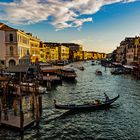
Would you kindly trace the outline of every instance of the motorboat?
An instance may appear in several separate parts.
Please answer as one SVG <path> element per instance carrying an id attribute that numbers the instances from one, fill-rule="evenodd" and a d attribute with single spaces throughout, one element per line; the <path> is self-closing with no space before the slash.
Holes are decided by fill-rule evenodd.
<path id="1" fill-rule="evenodd" d="M 102 72 L 100 70 L 96 70 L 95 74 L 98 75 L 102 75 Z"/>

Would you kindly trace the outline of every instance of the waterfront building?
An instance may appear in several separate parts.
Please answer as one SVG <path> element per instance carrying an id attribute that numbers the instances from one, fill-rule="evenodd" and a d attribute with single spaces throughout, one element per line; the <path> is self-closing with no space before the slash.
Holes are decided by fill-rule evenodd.
<path id="1" fill-rule="evenodd" d="M 97 59 L 101 59 L 101 54 L 97 52 L 96 53 Z"/>
<path id="2" fill-rule="evenodd" d="M 125 41 L 123 41 L 121 42 L 119 47 L 117 47 L 116 52 L 116 62 L 123 64 L 127 63 L 126 62 L 126 49 L 127 45 Z"/>
<path id="3" fill-rule="evenodd" d="M 46 47 L 50 48 L 48 49 L 49 59 L 53 61 L 63 61 L 67 60 L 66 61 L 68 60 L 72 62 L 75 61 L 82 60 L 83 57 L 82 46 L 78 45 L 80 44 L 70 43 L 58 43 L 48 42 L 44 42 L 45 46 Z M 55 60 L 54 58 L 55 56 Z"/>
<path id="4" fill-rule="evenodd" d="M 20 63 L 20 58 L 21 60 L 24 56 L 29 54 L 29 36 L 23 31 L 12 28 L 2 23 L 0 23 L 0 49 L 4 51 L 0 51 L 1 55 L 0 53 L 1 59 L 0 57 L 1 62 L 4 66 L 5 67 L 11 67 L 16 65 Z"/>
<path id="5" fill-rule="evenodd" d="M 94 59 L 93 52 L 92 51 L 88 51 L 87 54 L 87 59 L 90 60 Z"/>
<path id="6" fill-rule="evenodd" d="M 93 59 L 97 60 L 98 59 L 105 59 L 106 58 L 106 54 L 105 53 L 93 52 Z"/>
<path id="7" fill-rule="evenodd" d="M 40 62 L 46 62 L 47 60 L 47 54 L 48 50 L 47 52 L 47 47 L 44 46 L 46 45 L 42 42 L 40 42 Z"/>
<path id="8" fill-rule="evenodd" d="M 29 57 L 30 52 L 29 39 L 30 39 L 28 34 L 27 34 L 22 30 L 17 30 L 16 34 L 18 35 L 14 37 L 17 38 L 17 46 L 16 46 L 18 50 L 17 57 L 17 62 L 19 62 L 14 65 L 20 64 L 22 64 L 31 63 L 29 62 L 30 60 L 30 55 Z M 24 61 L 27 57 L 28 62 Z M 15 55 L 13 52 L 13 57 L 15 57 Z M 11 42 L 10 44 L 12 45 Z"/>
<path id="9" fill-rule="evenodd" d="M 31 33 L 27 33 L 28 36 L 29 34 L 29 45 L 30 51 L 29 52 L 31 56 L 31 62 L 34 63 L 40 61 L 41 61 L 40 52 L 41 51 L 40 42 L 41 42 L 40 39 L 39 39 L 36 37 L 32 36 L 32 34 Z"/>
<path id="10" fill-rule="evenodd" d="M 59 47 L 57 46 L 51 46 L 50 49 L 50 60 L 53 62 L 57 62 L 58 60 L 58 53 L 59 55 L 58 51 Z"/>
<path id="11" fill-rule="evenodd" d="M 127 40 L 126 42 L 125 40 L 121 42 L 120 45 L 120 50 L 121 48 L 120 53 L 120 59 L 121 57 L 120 63 L 125 64 L 127 63 L 126 56 L 127 44 Z"/>
<path id="12" fill-rule="evenodd" d="M 74 57 L 74 61 L 76 61 L 80 60 L 78 53 L 78 51 L 74 51 L 73 53 L 74 55 L 73 59 Z"/>
<path id="13" fill-rule="evenodd" d="M 83 51 L 83 60 L 87 60 L 87 51 Z"/>
<path id="14" fill-rule="evenodd" d="M 112 57 L 113 53 L 108 53 L 107 55 L 106 53 L 106 58 L 110 60 Z"/>
<path id="15" fill-rule="evenodd" d="M 101 53 L 101 59 L 105 59 L 106 58 L 106 54 L 105 53 Z"/>
<path id="16" fill-rule="evenodd" d="M 98 57 L 98 59 L 105 59 L 106 58 L 106 54 L 104 53 L 97 53 Z"/>
<path id="17" fill-rule="evenodd" d="M 15 29 L 10 27 L 9 26 L 2 23 L 0 23 L 0 50 L 4 50 L 2 51 L 0 51 L 0 63 L 5 67 L 11 67 L 21 63 L 30 63 L 30 58 L 33 63 L 35 60 L 35 59 L 39 58 L 39 53 L 40 47 L 39 49 L 40 44 L 40 40 L 35 37 L 31 36 L 33 35 L 29 33 L 26 33 L 22 30 Z M 25 59 L 25 57 L 27 58 L 28 56 L 28 59 Z"/>
<path id="18" fill-rule="evenodd" d="M 43 42 L 44 52 L 45 57 L 46 61 L 46 62 L 50 62 L 51 60 L 50 49 L 49 45 L 45 42 Z"/>
<path id="19" fill-rule="evenodd" d="M 128 65 L 133 65 L 134 63 L 134 42 L 135 38 L 125 38 L 125 41 L 127 41 L 126 54 L 126 61 Z"/>
<path id="20" fill-rule="evenodd" d="M 93 59 L 96 59 L 94 60 L 98 59 L 98 57 L 97 52 L 93 52 Z"/>
<path id="21" fill-rule="evenodd" d="M 32 35 L 32 33 L 26 33 L 25 31 L 12 28 L 7 25 L 0 23 L 0 50 L 4 50 L 0 52 L 0 67 L 12 67 L 19 64 L 29 64 L 31 61 L 32 63 L 39 62 L 50 62 L 50 61 L 54 62 L 58 62 L 58 60 L 65 61 L 69 60 L 71 62 L 84 60 L 96 58 L 94 59 L 100 59 L 106 56 L 102 53 L 98 53 L 97 52 L 95 56 L 93 56 L 93 52 L 89 52 L 83 51 L 83 46 L 78 44 L 72 43 L 63 43 L 41 42 L 41 40 L 35 36 Z"/>
<path id="22" fill-rule="evenodd" d="M 117 47 L 116 52 L 116 62 L 120 62 L 121 60 L 121 54 L 120 56 L 121 52 L 121 48 L 119 47 Z"/>
<path id="23" fill-rule="evenodd" d="M 80 47 L 80 45 L 79 44 L 71 43 L 62 43 L 60 44 L 69 48 L 69 61 L 71 61 L 71 62 L 79 60 L 78 52 Z"/>
<path id="24" fill-rule="evenodd" d="M 139 66 L 140 64 L 140 37 L 135 37 L 135 41 L 134 45 L 135 43 L 134 48 L 134 62 L 138 64 Z"/>
<path id="25" fill-rule="evenodd" d="M 79 45 L 79 50 L 78 48 L 75 52 L 74 50 L 74 60 L 77 61 L 82 61 L 83 59 L 83 46 L 81 45 Z"/>
<path id="26" fill-rule="evenodd" d="M 60 44 L 58 43 L 46 42 L 42 43 L 45 45 L 46 51 L 46 58 L 48 62 L 52 61 L 50 62 L 56 63 L 59 59 L 59 48 Z"/>
<path id="27" fill-rule="evenodd" d="M 112 53 L 111 58 L 112 62 L 116 62 L 116 53 L 117 49 L 115 49 Z"/>
<path id="28" fill-rule="evenodd" d="M 83 46 L 81 45 L 80 44 L 79 49 L 77 52 L 77 55 L 80 61 L 84 60 L 83 59 Z"/>
<path id="29" fill-rule="evenodd" d="M 69 59 L 69 48 L 63 45 L 60 45 L 59 47 L 58 60 L 61 61 L 68 61 Z"/>
<path id="30" fill-rule="evenodd" d="M 138 46 L 137 44 L 138 50 L 138 64 L 140 67 L 140 36 L 138 40 L 139 40 Z"/>
<path id="31" fill-rule="evenodd" d="M 19 63 L 18 58 L 18 49 L 17 45 L 18 47 L 17 38 L 18 40 L 17 35 L 17 31 L 19 31 L 6 25 L 2 23 L 0 23 L 0 51 L 1 49 L 0 54 L 0 60 L 1 64 L 5 67 L 12 66 Z"/>
<path id="32" fill-rule="evenodd" d="M 136 37 L 129 37 L 125 38 L 125 40 L 121 41 L 120 46 L 115 49 L 112 54 L 112 59 L 115 63 L 116 62 L 129 65 L 136 65 L 138 62 L 138 45 L 136 48 L 135 42 L 138 42 L 134 39 L 136 39 Z"/>

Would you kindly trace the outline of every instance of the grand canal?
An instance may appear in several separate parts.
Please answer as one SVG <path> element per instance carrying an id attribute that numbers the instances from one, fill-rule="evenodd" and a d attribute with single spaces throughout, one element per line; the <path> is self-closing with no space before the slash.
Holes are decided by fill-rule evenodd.
<path id="1" fill-rule="evenodd" d="M 77 70 L 76 72 L 78 76 L 77 77 L 75 82 L 63 82 L 63 84 L 55 88 L 47 93 L 43 95 L 43 112 L 41 120 L 39 129 L 31 128 L 27 129 L 24 134 L 23 138 L 20 137 L 18 133 L 10 130 L 0 129 L 0 140 L 10 139 L 11 140 L 17 140 L 21 139 L 30 140 L 34 139 L 37 140 L 41 140 L 45 139 L 52 140 L 93 140 L 126 140 L 140 140 L 140 81 L 136 80 L 130 76 L 126 75 L 117 75 L 115 76 L 110 74 L 110 70 L 108 67 L 105 71 L 105 68 L 99 65 L 92 66 L 90 62 L 86 63 L 83 62 L 83 66 L 86 67 L 84 71 Z M 71 103 L 75 103 L 79 104 L 85 102 L 91 101 L 99 98 L 103 100 L 104 98 L 103 92 L 106 92 L 109 97 L 114 97 L 120 93 L 120 98 L 116 101 L 110 109 L 97 111 L 71 113 L 67 111 L 55 109 L 53 105 L 53 100 L 56 99 L 60 103 L 64 104 Z M 99 76 L 95 75 L 96 68 L 102 70 L 104 76 Z"/>

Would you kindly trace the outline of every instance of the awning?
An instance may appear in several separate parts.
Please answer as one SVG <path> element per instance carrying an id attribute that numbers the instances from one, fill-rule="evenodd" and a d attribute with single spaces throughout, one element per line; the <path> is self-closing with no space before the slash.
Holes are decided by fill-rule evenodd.
<path id="1" fill-rule="evenodd" d="M 136 66 L 124 65 L 122 66 L 125 68 L 132 69 L 136 67 Z"/>

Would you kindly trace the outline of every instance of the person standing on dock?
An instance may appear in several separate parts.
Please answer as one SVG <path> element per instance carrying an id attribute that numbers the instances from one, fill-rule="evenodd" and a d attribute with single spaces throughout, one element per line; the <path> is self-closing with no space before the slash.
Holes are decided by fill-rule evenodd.
<path id="1" fill-rule="evenodd" d="M 50 90 L 51 90 L 51 82 L 50 75 L 51 74 L 47 73 L 47 89 Z"/>
<path id="2" fill-rule="evenodd" d="M 16 98 L 13 102 L 14 115 L 17 116 L 17 110 L 18 110 Z"/>

